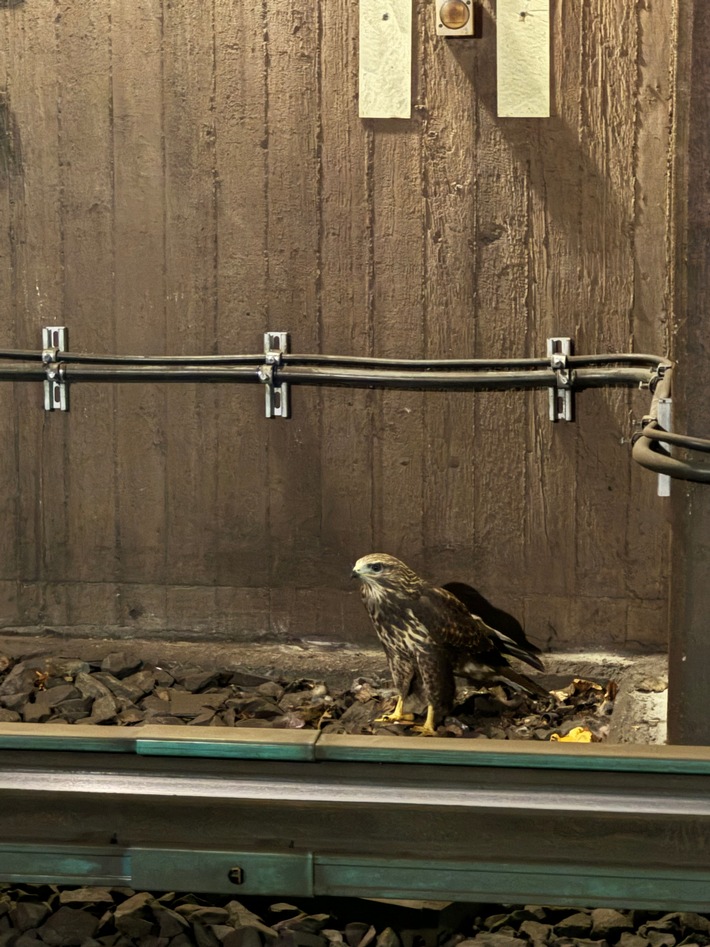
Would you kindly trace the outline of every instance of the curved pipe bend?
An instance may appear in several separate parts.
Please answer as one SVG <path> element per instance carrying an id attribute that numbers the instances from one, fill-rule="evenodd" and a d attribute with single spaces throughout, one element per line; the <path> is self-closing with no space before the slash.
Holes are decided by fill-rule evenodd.
<path id="1" fill-rule="evenodd" d="M 651 421 L 636 438 L 632 448 L 632 458 L 643 467 L 660 474 L 664 474 L 674 479 L 703 483 L 710 483 L 710 468 L 687 462 L 672 457 L 660 446 L 658 437 L 660 433 L 665 440 L 665 433 L 660 430 L 656 421 Z"/>
<path id="2" fill-rule="evenodd" d="M 673 367 L 668 367 L 663 371 L 655 387 L 649 416 L 644 419 L 645 423 L 641 432 L 635 437 L 632 449 L 632 458 L 642 466 L 657 473 L 666 475 L 674 479 L 703 483 L 710 483 L 710 467 L 672 457 L 662 445 L 666 443 L 686 449 L 710 453 L 710 440 L 665 431 L 660 425 L 658 419 L 658 407 L 660 400 L 671 397 Z"/>

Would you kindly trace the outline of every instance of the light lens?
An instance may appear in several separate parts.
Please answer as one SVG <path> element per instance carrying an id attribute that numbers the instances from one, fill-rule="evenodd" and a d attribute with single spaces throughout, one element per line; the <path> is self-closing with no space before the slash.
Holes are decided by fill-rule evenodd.
<path id="1" fill-rule="evenodd" d="M 439 12 L 441 23 L 448 29 L 461 29 L 466 25 L 471 15 L 469 6 L 462 0 L 447 0 L 442 5 Z"/>

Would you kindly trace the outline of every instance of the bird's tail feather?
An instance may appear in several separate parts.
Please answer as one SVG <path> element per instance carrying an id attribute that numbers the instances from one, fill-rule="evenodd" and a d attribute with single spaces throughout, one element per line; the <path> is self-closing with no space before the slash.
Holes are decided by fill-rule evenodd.
<path id="1" fill-rule="evenodd" d="M 530 650 L 525 649 L 506 635 L 496 629 L 492 629 L 500 645 L 500 649 L 506 654 L 514 657 L 541 671 L 546 669 L 537 654 Z M 540 651 L 536 647 L 534 651 Z"/>
<path id="2" fill-rule="evenodd" d="M 541 697 L 545 698 L 549 697 L 549 692 L 540 685 L 525 674 L 510 667 L 497 668 L 497 674 L 527 691 Z"/>

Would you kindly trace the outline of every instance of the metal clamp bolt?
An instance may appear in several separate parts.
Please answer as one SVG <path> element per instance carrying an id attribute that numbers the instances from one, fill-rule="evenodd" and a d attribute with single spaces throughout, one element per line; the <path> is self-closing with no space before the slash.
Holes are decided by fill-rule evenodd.
<path id="1" fill-rule="evenodd" d="M 266 332 L 264 336 L 264 348 L 265 364 L 261 366 L 258 371 L 259 380 L 265 385 L 265 417 L 270 418 L 278 417 L 286 418 L 290 416 L 289 389 L 288 383 L 278 383 L 276 368 L 283 363 L 283 354 L 287 353 L 289 348 L 289 336 L 287 332 Z"/>
<path id="2" fill-rule="evenodd" d="M 549 414 L 550 420 L 555 421 L 561 420 L 574 421 L 573 384 L 573 373 L 569 366 L 568 356 L 572 354 L 572 339 L 568 337 L 552 337 L 547 339 L 547 354 L 550 359 L 550 365 L 556 376 L 556 386 L 549 389 Z"/>
<path id="3" fill-rule="evenodd" d="M 60 353 L 66 351 L 67 345 L 67 326 L 47 326 L 42 329 L 42 361 L 45 366 L 44 397 L 44 405 L 45 411 L 59 410 L 68 411 L 68 383 L 66 378 L 65 367 L 59 361 Z"/>

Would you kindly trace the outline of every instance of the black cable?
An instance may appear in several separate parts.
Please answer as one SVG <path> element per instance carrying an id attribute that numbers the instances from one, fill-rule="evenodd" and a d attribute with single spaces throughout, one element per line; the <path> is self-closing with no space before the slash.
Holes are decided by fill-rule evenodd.
<path id="1" fill-rule="evenodd" d="M 284 353 L 281 357 L 283 365 L 319 366 L 323 365 L 364 368 L 370 367 L 377 368 L 386 367 L 425 372 L 433 370 L 454 370 L 465 369 L 471 371 L 487 370 L 550 369 L 550 358 L 510 358 L 482 359 L 468 358 L 446 359 L 387 358 L 312 354 Z M 57 362 L 69 364 L 81 363 L 152 366 L 167 365 L 237 365 L 242 364 L 257 365 L 266 362 L 265 354 L 230 355 L 136 356 L 64 352 L 57 352 Z M 574 355 L 567 356 L 567 364 L 571 367 L 579 367 L 627 364 L 654 367 L 670 363 L 665 357 L 639 353 L 622 353 L 620 354 Z M 9 350 L 1 349 L 0 359 L 16 361 L 42 361 L 43 350 Z"/>
<path id="2" fill-rule="evenodd" d="M 282 382 L 323 387 L 383 388 L 418 390 L 504 390 L 554 388 L 557 384 L 557 374 L 551 370 L 489 371 L 407 371 L 381 367 L 379 371 L 337 366 L 284 366 L 273 366 L 273 380 L 276 385 Z M 260 364 L 215 365 L 173 364 L 110 364 L 102 365 L 82 364 L 70 366 L 60 361 L 58 380 L 100 382 L 211 382 L 263 382 Z M 576 390 L 612 386 L 633 386 L 651 381 L 649 371 L 638 368 L 616 368 L 602 369 L 580 368 L 570 375 L 569 387 Z M 0 379 L 41 381 L 46 378 L 46 366 L 28 366 L 0 365 Z"/>
<path id="3" fill-rule="evenodd" d="M 469 372 L 371 371 L 367 372 L 345 367 L 294 366 L 290 365 L 279 366 L 275 373 L 278 381 L 298 385 L 311 385 L 329 387 L 390 388 L 420 390 L 500 390 L 555 388 L 557 384 L 557 374 L 550 369 L 543 371 Z M 641 383 L 649 384 L 651 377 L 649 371 L 638 368 L 612 368 L 604 371 L 593 369 L 580 369 L 574 372 L 570 379 L 570 388 L 575 390 L 612 386 L 636 386 Z"/>
<path id="4" fill-rule="evenodd" d="M 0 350 L 0 359 L 12 360 L 35 361 L 42 361 L 42 350 Z"/>
<path id="5" fill-rule="evenodd" d="M 653 426 L 657 423 L 651 421 L 651 425 L 647 425 L 634 441 L 632 449 L 632 456 L 634 460 L 644 467 L 660 474 L 664 474 L 674 479 L 703 483 L 710 483 L 710 467 L 703 467 L 693 463 L 680 460 L 672 457 L 659 446 L 658 442 L 647 435 L 654 433 Z"/>
<path id="6" fill-rule="evenodd" d="M 60 352 L 57 359 L 59 363 L 74 364 L 82 364 L 87 363 L 100 365 L 139 366 L 184 366 L 235 365 L 259 365 L 264 363 L 266 359 L 264 354 L 248 355 L 176 356 L 124 356 L 96 355 L 81 353 Z"/>
<path id="7" fill-rule="evenodd" d="M 665 431 L 660 426 L 654 427 L 651 425 L 647 425 L 642 432 L 643 436 L 653 440 L 692 450 L 710 453 L 710 440 Z"/>

